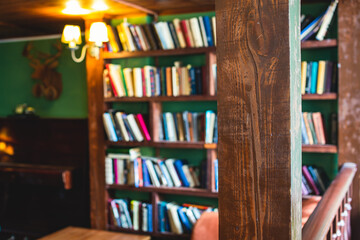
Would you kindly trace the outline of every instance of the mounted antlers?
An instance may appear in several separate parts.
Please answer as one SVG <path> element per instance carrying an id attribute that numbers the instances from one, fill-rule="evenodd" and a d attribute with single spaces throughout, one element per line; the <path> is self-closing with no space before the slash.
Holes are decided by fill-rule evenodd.
<path id="1" fill-rule="evenodd" d="M 53 45 L 57 51 L 55 55 L 44 53 L 37 51 L 35 57 L 31 52 L 33 48 L 33 45 L 30 41 L 25 47 L 23 51 L 22 55 L 30 60 L 30 65 L 34 70 L 30 78 L 37 80 L 32 90 L 34 96 L 39 97 L 43 96 L 49 100 L 54 100 L 59 98 L 62 91 L 62 83 L 61 74 L 54 69 L 58 66 L 58 59 L 61 55 L 62 51 L 62 47 L 60 42 L 58 42 Z"/>

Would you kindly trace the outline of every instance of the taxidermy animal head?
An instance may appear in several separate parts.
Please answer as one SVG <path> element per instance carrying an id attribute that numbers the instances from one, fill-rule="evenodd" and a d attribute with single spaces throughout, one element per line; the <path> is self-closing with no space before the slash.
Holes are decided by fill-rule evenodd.
<path id="1" fill-rule="evenodd" d="M 61 94 L 62 90 L 62 83 L 61 74 L 56 71 L 56 67 L 58 66 L 58 59 L 61 55 L 62 51 L 62 47 L 60 42 L 58 42 L 53 45 L 57 52 L 53 55 L 46 53 L 40 52 L 35 50 L 32 43 L 30 42 L 26 44 L 26 45 L 23 51 L 23 55 L 30 60 L 30 65 L 34 70 L 31 77 L 36 82 L 32 89 L 32 92 L 35 97 L 44 97 L 48 100 L 55 100 L 59 98 Z"/>

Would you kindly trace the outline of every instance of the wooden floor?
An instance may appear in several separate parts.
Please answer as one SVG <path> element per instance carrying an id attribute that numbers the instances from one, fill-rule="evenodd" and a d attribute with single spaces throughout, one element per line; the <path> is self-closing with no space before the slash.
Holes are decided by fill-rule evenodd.
<path id="1" fill-rule="evenodd" d="M 150 236 L 138 235 L 121 233 L 117 233 L 105 231 L 90 229 L 81 228 L 75 227 L 68 227 L 66 228 L 54 233 L 39 239 L 40 240 L 65 240 L 63 239 L 70 240 L 105 240 L 103 239 L 110 240 L 150 240 Z"/>

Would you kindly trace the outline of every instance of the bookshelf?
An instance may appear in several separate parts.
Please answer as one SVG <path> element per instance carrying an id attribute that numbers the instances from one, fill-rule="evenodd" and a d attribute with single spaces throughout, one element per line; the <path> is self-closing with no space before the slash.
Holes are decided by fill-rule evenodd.
<path id="1" fill-rule="evenodd" d="M 96 197 L 92 197 L 92 205 L 98 208 L 91 213 L 97 215 L 96 219 L 92 218 L 92 225 L 109 230 L 116 231 L 151 235 L 154 239 L 190 239 L 190 234 L 184 234 L 178 235 L 158 230 L 158 202 L 163 201 L 167 202 L 188 203 L 217 207 L 218 193 L 213 190 L 213 162 L 217 157 L 217 144 L 215 143 L 177 141 L 173 142 L 160 140 L 158 123 L 161 119 L 162 112 L 180 112 L 188 110 L 190 112 L 203 112 L 208 109 L 216 112 L 217 104 L 217 96 L 211 95 L 205 90 L 201 95 L 179 96 L 125 97 L 104 97 L 102 80 L 99 76 L 107 63 L 119 64 L 124 68 L 142 67 L 146 65 L 163 66 L 168 66 L 178 60 L 195 66 L 203 66 L 203 87 L 207 89 L 212 70 L 210 66 L 216 61 L 216 47 L 202 47 L 200 48 L 189 48 L 169 50 L 153 50 L 149 51 L 121 52 L 116 53 L 103 51 L 99 61 L 92 61 L 93 67 L 89 67 L 88 74 L 96 69 L 95 86 L 88 87 L 89 98 L 94 99 L 94 108 L 89 112 L 96 120 L 92 126 L 97 129 L 89 132 L 94 138 L 90 137 L 90 145 L 97 149 L 97 155 L 93 157 L 97 167 L 92 177 L 97 179 L 96 188 Z M 152 186 L 146 187 L 137 187 L 129 185 L 105 184 L 105 156 L 109 153 L 121 152 L 136 147 L 140 148 L 143 155 L 157 157 L 187 159 L 189 163 L 200 168 L 200 163 L 205 162 L 206 168 L 201 170 L 206 179 L 201 188 L 175 187 L 156 187 Z M 128 113 L 142 113 L 146 119 L 148 129 L 152 140 L 141 142 L 109 141 L 104 134 L 104 127 L 101 115 L 110 109 L 122 110 Z M 109 198 L 127 198 L 152 203 L 152 212 L 153 232 L 143 232 L 117 227 L 111 223 L 108 202 Z M 175 16 L 184 19 L 202 15 L 214 16 L 214 13 L 195 13 L 193 14 L 183 14 L 160 16 L 159 21 L 165 21 L 172 20 Z M 140 18 L 134 19 L 128 18 L 129 23 L 138 24 L 149 22 L 148 16 L 145 20 Z M 113 19 L 112 24 L 117 25 L 121 20 Z M 86 60 L 91 62 L 91 57 Z"/>

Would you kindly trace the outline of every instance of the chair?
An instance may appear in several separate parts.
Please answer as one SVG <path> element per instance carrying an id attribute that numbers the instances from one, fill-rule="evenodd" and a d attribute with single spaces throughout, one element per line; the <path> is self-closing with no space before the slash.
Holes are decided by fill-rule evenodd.
<path id="1" fill-rule="evenodd" d="M 202 214 L 200 218 L 196 223 L 193 229 L 191 240 L 219 240 L 219 217 L 218 212 L 206 212 Z"/>

